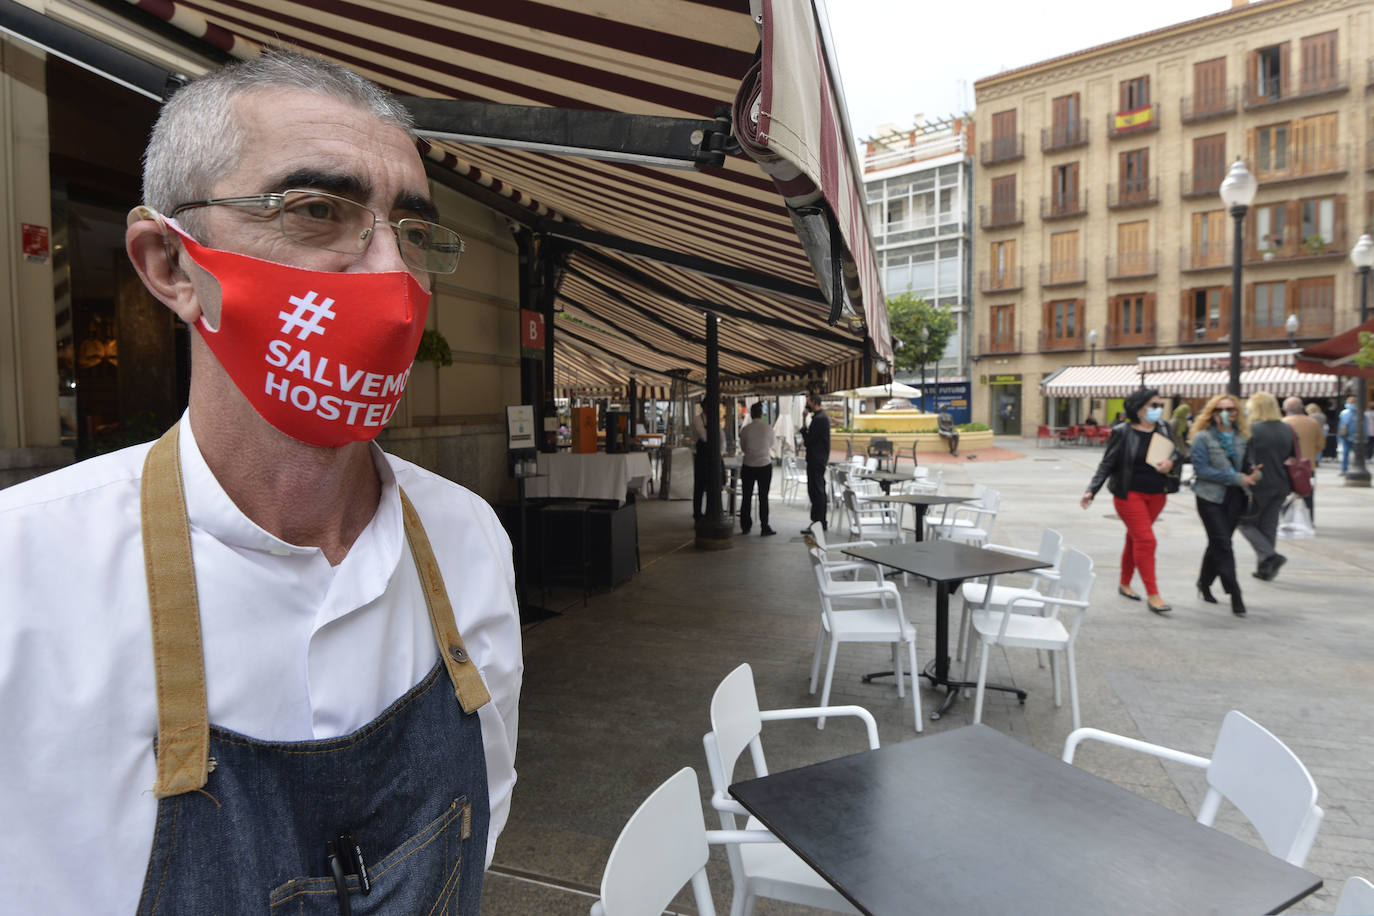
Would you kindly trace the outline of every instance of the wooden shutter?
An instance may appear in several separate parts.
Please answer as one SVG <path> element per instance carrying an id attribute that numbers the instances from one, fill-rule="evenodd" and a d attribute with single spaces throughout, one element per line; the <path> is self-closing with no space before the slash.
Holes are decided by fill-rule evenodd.
<path id="1" fill-rule="evenodd" d="M 1347 236 L 1346 211 L 1346 198 L 1345 194 L 1335 195 L 1333 207 L 1333 237 L 1330 241 L 1331 245 L 1345 247 Z"/>
<path id="2" fill-rule="evenodd" d="M 1078 230 L 1051 234 L 1051 282 L 1064 282 L 1079 279 L 1078 254 Z"/>
<path id="3" fill-rule="evenodd" d="M 1010 140 L 1016 133 L 1016 117 L 1017 113 L 1015 109 L 1012 109 L 992 114 L 992 123 L 993 140 Z"/>
<path id="4" fill-rule="evenodd" d="M 1260 97 L 1262 76 L 1260 69 L 1259 48 L 1247 52 L 1243 79 L 1245 100 L 1248 104 L 1255 101 Z"/>
<path id="5" fill-rule="evenodd" d="M 1288 97 L 1291 92 L 1291 73 L 1292 67 L 1290 51 L 1290 42 L 1284 42 L 1279 45 L 1280 51 L 1280 91 L 1281 97 Z"/>
<path id="6" fill-rule="evenodd" d="M 1053 140 L 1056 145 L 1066 141 L 1072 118 L 1071 111 L 1071 102 L 1075 96 L 1071 95 L 1055 97 L 1052 101 L 1052 108 Z"/>
<path id="7" fill-rule="evenodd" d="M 1301 38 L 1301 69 L 1300 86 L 1304 92 L 1315 91 L 1334 86 L 1336 78 L 1336 46 L 1337 32 L 1335 30 Z"/>
<path id="8" fill-rule="evenodd" d="M 1014 218 L 1016 201 L 1016 175 L 1010 175 L 993 179 L 991 183 L 993 218 L 995 222 L 1005 222 Z"/>
<path id="9" fill-rule="evenodd" d="M 1145 343 L 1153 345 L 1157 339 L 1156 322 L 1156 293 L 1147 293 L 1144 297 L 1144 319 L 1143 332 L 1145 336 Z"/>
<path id="10" fill-rule="evenodd" d="M 1118 272 L 1136 274 L 1145 268 L 1148 247 L 1148 220 L 1118 224 Z"/>
<path id="11" fill-rule="evenodd" d="M 1218 110 L 1224 107 L 1226 86 L 1226 58 L 1222 57 L 1194 64 L 1193 109 L 1194 114 Z"/>
<path id="12" fill-rule="evenodd" d="M 1225 148 L 1226 134 L 1217 134 L 1193 139 L 1193 192 L 1200 193 L 1218 187 L 1225 173 Z"/>
<path id="13" fill-rule="evenodd" d="M 1065 192 L 1068 203 L 1071 208 L 1076 208 L 1079 191 L 1079 162 L 1073 162 L 1066 165 L 1066 171 Z"/>

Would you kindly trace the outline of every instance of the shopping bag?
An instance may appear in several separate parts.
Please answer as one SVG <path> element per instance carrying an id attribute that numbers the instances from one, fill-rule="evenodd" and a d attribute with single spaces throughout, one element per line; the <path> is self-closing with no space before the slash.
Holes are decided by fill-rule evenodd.
<path id="1" fill-rule="evenodd" d="M 1315 529 L 1305 503 L 1300 497 L 1290 497 L 1285 504 L 1280 517 L 1277 534 L 1279 539 L 1295 539 L 1306 538 L 1315 536 Z"/>

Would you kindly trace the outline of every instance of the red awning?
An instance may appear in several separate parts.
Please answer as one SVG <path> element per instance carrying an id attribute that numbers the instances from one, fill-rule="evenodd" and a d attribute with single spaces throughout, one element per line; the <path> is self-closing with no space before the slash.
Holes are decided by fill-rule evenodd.
<path id="1" fill-rule="evenodd" d="M 1374 318 L 1364 323 L 1326 340 L 1304 349 L 1297 354 L 1296 364 L 1299 369 L 1306 372 L 1352 377 L 1374 378 L 1374 367 L 1362 368 L 1354 364 L 1354 357 L 1360 349 L 1360 332 L 1374 333 Z"/>

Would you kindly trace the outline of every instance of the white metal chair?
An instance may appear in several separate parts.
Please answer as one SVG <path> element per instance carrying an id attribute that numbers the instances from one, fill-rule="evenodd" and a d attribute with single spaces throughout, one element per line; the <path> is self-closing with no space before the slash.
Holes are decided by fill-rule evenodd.
<path id="1" fill-rule="evenodd" d="M 853 541 L 869 540 L 881 543 L 899 543 L 905 541 L 905 533 L 900 524 L 900 516 L 893 503 L 882 500 L 881 494 L 862 500 L 852 488 L 845 488 L 843 495 L 849 536 Z"/>
<path id="2" fill-rule="evenodd" d="M 1367 916 L 1374 913 L 1374 884 L 1362 877 L 1352 876 L 1344 884 L 1334 912 L 1336 916 Z"/>
<path id="3" fill-rule="evenodd" d="M 929 526 L 929 533 L 932 537 L 963 541 L 980 546 L 988 542 L 1000 505 L 1000 492 L 990 488 L 985 488 L 973 504 L 950 504 L 939 521 Z"/>
<path id="4" fill-rule="evenodd" d="M 923 730 L 918 672 L 915 659 L 916 629 L 904 615 L 899 592 L 895 584 L 887 582 L 839 581 L 832 578 L 825 554 L 819 547 L 810 547 L 809 552 L 817 582 L 822 612 L 811 672 L 810 692 L 815 694 L 821 657 L 827 635 L 831 639 L 820 706 L 828 705 L 838 647 L 841 642 L 889 643 L 892 647 L 893 667 L 899 697 L 905 697 L 905 683 L 901 654 L 902 645 L 906 645 L 912 686 L 914 723 L 917 733 Z M 817 729 L 824 728 L 824 714 L 817 719 Z"/>
<path id="5" fill-rule="evenodd" d="M 877 547 L 876 542 L 866 540 L 835 543 L 829 543 L 824 530 L 814 523 L 809 526 L 811 541 L 825 553 L 825 562 L 832 576 L 842 573 L 853 573 L 853 578 L 858 578 L 860 572 L 871 571 L 874 575 L 874 580 L 878 582 L 884 581 L 884 574 L 881 566 L 842 554 L 845 548 L 860 547 Z"/>
<path id="6" fill-rule="evenodd" d="M 640 805 L 622 830 L 608 858 L 601 884 L 601 897 L 591 907 L 590 916 L 645 916 L 662 913 L 682 888 L 690 882 L 700 916 L 716 916 L 705 869 L 711 844 L 777 842 L 767 831 L 706 831 L 696 773 L 686 766 L 663 783 Z"/>
<path id="7" fill-rule="evenodd" d="M 713 791 L 711 803 L 718 813 L 723 830 L 737 829 L 736 816 L 749 816 L 745 808 L 727 795 L 740 756 L 749 749 L 755 777 L 769 775 L 761 740 L 763 722 L 849 715 L 861 719 L 866 726 L 869 749 L 880 747 L 875 719 L 860 706 L 759 710 L 751 666 L 746 663 L 737 667 L 719 683 L 710 703 L 711 732 L 702 737 Z M 730 916 L 749 916 L 758 896 L 849 913 L 856 912 L 843 896 L 786 846 L 776 840 L 770 844 L 726 845 L 734 885 Z M 745 829 L 772 837 L 755 818 L 748 817 Z"/>
<path id="8" fill-rule="evenodd" d="M 1074 656 L 1074 645 L 1095 579 L 1092 559 L 1082 552 L 1070 549 L 1064 552 L 1058 594 L 1012 597 L 1001 610 L 974 609 L 969 621 L 981 644 L 973 722 L 980 723 L 991 646 L 1049 650 L 1055 707 L 1062 705 L 1056 653 L 1063 652 L 1067 663 L 1069 688 L 1074 728 L 1081 726 Z M 1048 611 L 1045 617 L 1016 611 L 1022 607 Z M 963 680 L 967 681 L 972 652 L 965 655 Z"/>
<path id="9" fill-rule="evenodd" d="M 986 582 L 966 582 L 961 586 L 962 610 L 955 659 L 962 659 L 967 641 L 971 608 L 1005 609 L 1007 602 L 1014 597 L 1033 598 L 1044 593 L 1052 594 L 1059 581 L 1059 567 L 1062 557 L 1062 535 L 1057 531 L 1048 528 L 1043 531 L 1039 548 L 1035 551 L 1003 545 L 985 544 L 983 548 L 1035 559 L 1052 564 L 1048 569 L 1030 571 L 1036 580 L 1028 587 L 1019 587 L 995 585 L 989 594 Z M 1044 607 L 1031 604 L 1020 608 L 1023 613 L 1038 612 Z M 1042 592 L 1038 585 L 1043 582 L 1049 585 L 1050 591 Z"/>
<path id="10" fill-rule="evenodd" d="M 1234 709 L 1225 715 L 1210 759 L 1120 735 L 1091 728 L 1076 729 L 1067 737 L 1062 759 L 1071 764 L 1078 745 L 1085 740 L 1097 740 L 1205 770 L 1208 789 L 1195 820 L 1212 827 L 1222 798 L 1231 802 L 1254 826 L 1270 853 L 1300 867 L 1305 863 L 1325 812 L 1317 804 L 1318 789 L 1305 766 L 1287 746 L 1264 727 Z"/>
<path id="11" fill-rule="evenodd" d="M 788 455 L 783 458 L 782 493 L 783 501 L 788 504 L 795 503 L 799 494 L 805 491 L 807 476 L 804 468 L 800 466 L 795 456 Z"/>

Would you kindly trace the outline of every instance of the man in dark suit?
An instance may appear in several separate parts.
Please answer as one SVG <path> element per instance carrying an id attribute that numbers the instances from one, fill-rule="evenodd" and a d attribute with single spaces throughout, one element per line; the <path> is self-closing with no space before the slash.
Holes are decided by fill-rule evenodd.
<path id="1" fill-rule="evenodd" d="M 808 494 L 810 501 L 810 517 L 813 525 L 818 521 L 824 531 L 827 527 L 826 520 L 827 499 L 826 488 L 826 472 L 830 454 L 830 420 L 823 408 L 819 396 L 813 393 L 807 396 L 806 411 L 810 416 L 809 424 L 803 426 L 803 442 L 806 452 Z M 802 532 L 810 533 L 810 526 Z"/>

